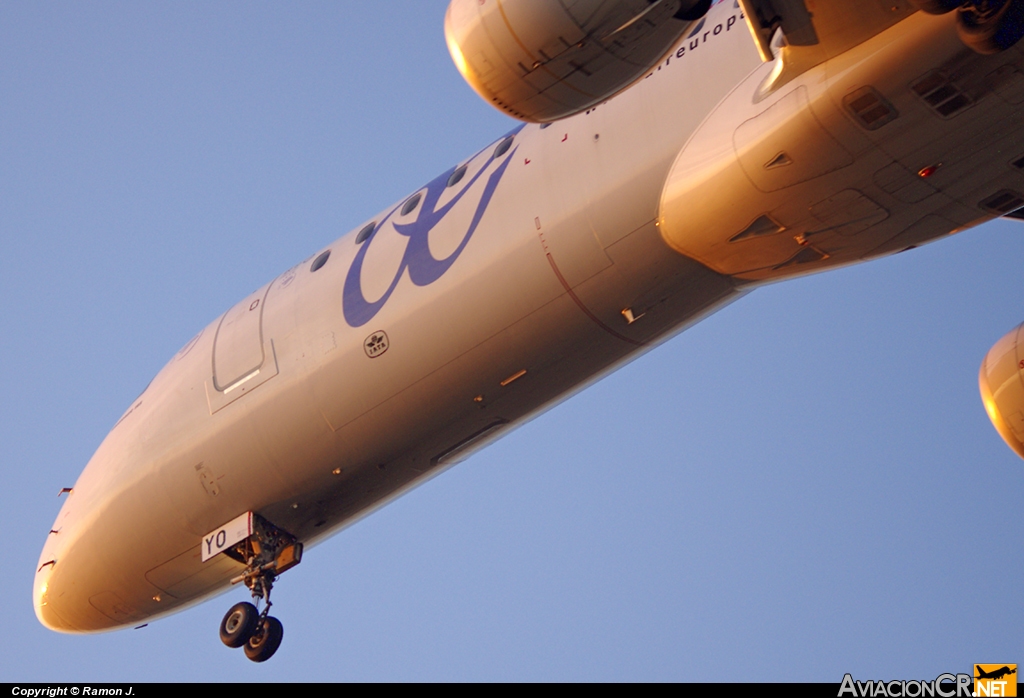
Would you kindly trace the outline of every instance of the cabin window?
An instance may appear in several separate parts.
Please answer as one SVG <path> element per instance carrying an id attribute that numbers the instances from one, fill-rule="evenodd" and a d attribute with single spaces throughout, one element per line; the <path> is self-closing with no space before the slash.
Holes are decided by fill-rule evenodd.
<path id="1" fill-rule="evenodd" d="M 326 263 L 330 257 L 331 251 L 327 250 L 319 255 L 314 261 L 311 266 L 310 269 L 311 272 L 315 272 L 322 268 Z"/>
<path id="2" fill-rule="evenodd" d="M 498 158 L 505 154 L 508 151 L 512 144 L 515 136 L 509 136 L 499 143 L 494 152 L 493 158 Z"/>
<path id="3" fill-rule="evenodd" d="M 401 210 L 401 215 L 405 216 L 412 212 L 416 208 L 419 203 L 421 199 L 421 194 L 416 194 L 406 201 Z"/>
<path id="4" fill-rule="evenodd" d="M 448 180 L 446 186 L 450 188 L 454 186 L 460 182 L 464 177 L 467 171 L 467 165 L 463 165 L 455 170 Z"/>
<path id="5" fill-rule="evenodd" d="M 357 235 L 355 242 L 358 245 L 364 242 L 374 231 L 377 222 L 371 222 L 362 228 Z"/>

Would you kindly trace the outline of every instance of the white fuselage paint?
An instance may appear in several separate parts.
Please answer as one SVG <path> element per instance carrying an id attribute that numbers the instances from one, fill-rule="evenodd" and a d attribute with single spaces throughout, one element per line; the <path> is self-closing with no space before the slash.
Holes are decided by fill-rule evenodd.
<path id="1" fill-rule="evenodd" d="M 714 6 L 702 31 L 684 41 L 649 77 L 598 108 L 543 128 L 529 124 L 516 133 L 511 149 L 493 158 L 497 141 L 466 161 L 467 173 L 457 185 L 424 188 L 416 208 L 402 216 L 403 201 L 371 220 L 383 223 L 369 239 L 357 244 L 358 227 L 329 246 L 330 257 L 320 270 L 310 270 L 319 253 L 282 274 L 213 322 L 168 363 L 107 436 L 69 494 L 41 553 L 33 594 L 37 615 L 50 629 L 84 633 L 138 624 L 224 591 L 242 566 L 222 555 L 201 562 L 200 537 L 250 510 L 310 545 L 335 532 L 745 292 L 752 283 L 717 272 L 679 252 L 684 245 L 660 230 L 663 190 L 681 151 L 715 107 L 763 67 L 738 10 L 729 2 Z M 905 22 L 945 38 L 954 37 L 951 21 L 915 14 Z M 413 227 L 457 198 L 450 210 L 428 234 Z M 899 72 L 899 65 L 873 66 L 868 55 L 849 70 Z M 941 233 L 992 217 L 976 209 L 970 221 L 958 220 Z M 886 202 L 887 209 L 913 212 L 914 202 Z M 818 269 L 813 265 L 785 270 L 772 279 Z M 899 24 L 888 31 L 890 43 L 903 35 Z M 963 62 L 991 60 L 957 51 Z M 917 74 L 889 79 L 907 85 Z M 435 263 L 456 255 L 447 269 Z M 883 145 L 861 145 L 865 154 Z"/>

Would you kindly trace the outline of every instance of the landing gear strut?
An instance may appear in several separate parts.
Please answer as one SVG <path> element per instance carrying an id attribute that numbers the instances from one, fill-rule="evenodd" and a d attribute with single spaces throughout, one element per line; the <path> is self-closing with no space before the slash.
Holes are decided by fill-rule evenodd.
<path id="1" fill-rule="evenodd" d="M 232 648 L 244 647 L 246 657 L 255 662 L 262 662 L 271 658 L 279 647 L 283 638 L 283 626 L 278 619 L 268 615 L 271 607 L 270 594 L 278 575 L 301 562 L 302 546 L 293 536 L 271 524 L 260 516 L 253 514 L 251 535 L 225 551 L 224 554 L 246 565 L 246 570 L 231 583 L 243 582 L 250 590 L 255 603 L 243 602 L 234 605 L 223 618 L 220 625 L 220 638 L 225 645 Z M 262 613 L 257 609 L 263 603 Z"/>

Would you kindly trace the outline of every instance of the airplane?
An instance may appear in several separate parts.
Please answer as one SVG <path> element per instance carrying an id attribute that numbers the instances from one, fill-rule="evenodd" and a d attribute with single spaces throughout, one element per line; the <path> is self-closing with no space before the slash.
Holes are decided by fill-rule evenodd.
<path id="1" fill-rule="evenodd" d="M 523 123 L 248 296 L 188 341 L 125 412 L 68 493 L 40 555 L 32 593 L 37 617 L 45 626 L 63 632 L 94 632 L 138 625 L 177 611 L 243 582 L 258 604 L 235 604 L 221 621 L 221 639 L 256 662 L 268 660 L 280 645 L 284 628 L 269 612 L 272 586 L 313 545 L 465 458 L 524 421 L 761 285 L 910 249 L 1023 208 L 1024 135 L 1020 128 L 1022 3 L 774 0 L 576 3 L 572 12 L 554 0 L 452 1 L 444 30 L 456 68 L 485 100 Z M 981 369 L 984 402 L 997 427 L 1019 408 L 1005 358 L 1016 356 L 1014 333 Z"/>
<path id="2" fill-rule="evenodd" d="M 1012 669 L 1008 666 L 1004 666 L 1000 668 L 990 672 L 986 672 L 978 667 L 976 667 L 977 672 L 976 679 L 992 679 L 997 680 L 1016 673 L 1016 668 Z"/>

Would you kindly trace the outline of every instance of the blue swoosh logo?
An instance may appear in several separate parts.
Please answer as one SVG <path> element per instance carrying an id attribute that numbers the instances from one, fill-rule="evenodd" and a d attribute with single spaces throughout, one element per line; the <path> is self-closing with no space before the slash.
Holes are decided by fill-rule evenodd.
<path id="1" fill-rule="evenodd" d="M 448 180 L 457 168 L 453 167 L 429 183 L 426 187 L 419 215 L 414 222 L 406 224 L 392 223 L 393 229 L 408 240 L 401 262 L 396 273 L 385 293 L 375 301 L 368 301 L 363 294 L 361 284 L 363 263 L 371 245 L 383 226 L 393 217 L 399 206 L 395 206 L 375 228 L 356 254 L 346 278 L 343 291 L 343 311 L 346 322 L 353 327 L 360 327 L 372 320 L 389 299 L 407 269 L 411 281 L 417 286 L 426 286 L 436 281 L 452 266 L 468 244 L 483 217 L 498 186 L 519 146 L 510 151 L 488 177 L 471 222 L 459 245 L 450 255 L 442 259 L 436 259 L 429 250 L 429 234 L 462 199 L 473 186 L 498 159 L 493 156 L 451 200 L 439 209 L 437 205 L 447 186 Z M 524 127 L 521 126 L 507 135 L 514 136 Z"/>

